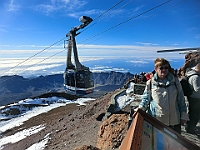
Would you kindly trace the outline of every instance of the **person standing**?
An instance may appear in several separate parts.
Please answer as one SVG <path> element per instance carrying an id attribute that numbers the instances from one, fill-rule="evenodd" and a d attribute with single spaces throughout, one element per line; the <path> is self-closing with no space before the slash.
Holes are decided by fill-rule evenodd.
<path id="1" fill-rule="evenodd" d="M 186 75 L 186 76 L 190 76 L 190 78 L 188 80 L 190 86 L 193 90 L 192 94 L 191 95 L 186 98 L 188 98 L 189 106 L 189 113 L 188 111 L 189 117 L 190 120 L 189 120 L 186 125 L 186 132 L 190 133 L 195 134 L 195 128 L 200 118 L 200 63 L 198 63 L 195 67 L 194 71 L 193 69 L 187 72 Z"/>
<path id="2" fill-rule="evenodd" d="M 177 132 L 181 134 L 181 125 L 185 124 L 189 119 L 188 118 L 186 105 L 184 96 L 181 85 L 177 77 L 176 77 L 171 73 L 170 72 L 170 62 L 163 58 L 158 58 L 154 61 L 154 65 L 155 73 L 151 79 L 146 82 L 146 87 L 143 94 L 141 103 L 140 103 L 138 108 L 141 109 L 145 111 L 146 110 L 149 114 L 157 119 Z"/>

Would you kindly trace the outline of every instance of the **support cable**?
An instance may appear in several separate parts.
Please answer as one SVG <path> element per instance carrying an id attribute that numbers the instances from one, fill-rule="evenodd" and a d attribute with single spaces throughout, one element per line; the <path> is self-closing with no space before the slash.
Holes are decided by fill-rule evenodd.
<path id="1" fill-rule="evenodd" d="M 104 12 L 94 19 L 92 20 L 94 21 L 102 16 L 107 13 L 112 9 L 121 3 L 123 0 L 120 1 L 110 8 Z M 81 33 L 90 28 L 102 20 L 106 18 L 112 14 L 111 12 L 110 14 L 109 14 L 105 17 L 99 20 L 88 27 L 87 27 L 83 30 L 79 33 Z M 121 8 L 122 8 L 128 4 L 129 3 L 133 1 L 134 0 L 131 0 L 125 4 L 121 7 L 116 10 L 116 11 Z"/>
<path id="2" fill-rule="evenodd" d="M 119 26 L 132 20 L 133 19 L 137 18 L 149 12 L 162 6 L 170 2 L 171 1 L 173 0 L 169 0 L 152 8 L 139 14 L 128 19 L 120 23 L 105 30 L 101 32 L 100 32 L 93 36 L 88 38 L 81 42 L 84 42 L 99 35 L 109 31 L 110 30 Z"/>
<path id="3" fill-rule="evenodd" d="M 62 39 L 54 43 L 48 47 L 46 47 L 46 48 L 42 50 L 30 57 L 24 60 L 13 67 L 12 67 L 6 71 L 5 70 L 4 74 L 11 70 L 12 69 L 16 68 L 17 67 L 26 62 L 32 58 L 33 58 L 44 51 L 50 48 L 61 41 L 62 41 L 66 38 L 62 38 Z M 120 0 L 119 2 L 114 5 L 104 12 L 94 19 L 94 20 L 98 18 L 99 18 L 105 14 L 118 5 L 125 0 Z"/>
<path id="4" fill-rule="evenodd" d="M 104 33 L 108 31 L 121 25 L 130 21 L 131 20 L 141 16 L 157 8 L 161 7 L 161 6 L 166 4 L 170 2 L 171 1 L 173 0 L 169 0 L 152 8 L 137 15 L 132 17 L 127 20 L 124 21 L 114 26 L 107 29 L 106 30 L 99 33 L 83 41 L 84 42 L 99 35 Z M 47 47 L 39 52 L 28 58 L 21 62 L 15 66 L 6 71 L 5 73 L 11 70 L 12 69 L 13 69 L 25 62 L 32 58 L 33 58 L 37 55 L 50 48 L 56 44 L 64 40 L 66 38 L 64 38 L 60 40 L 59 41 L 54 43 L 48 47 Z M 112 7 L 108 9 L 108 10 L 97 17 L 96 16 L 96 20 L 98 18 L 107 12 L 112 8 L 113 8 L 117 5 L 123 1 L 124 0 L 122 0 L 116 4 Z M 62 52 L 66 50 L 63 50 L 53 55 L 48 57 L 41 61 L 40 61 L 40 63 L 44 61 L 44 60 L 49 59 L 54 56 L 57 55 L 57 54 Z M 26 67 L 23 71 L 27 69 Z M 150 16 L 156 15 L 154 14 Z M 130 2 L 133 0 L 128 1 Z M 125 6 L 127 4 L 126 2 Z M 37 63 L 35 64 L 38 64 L 39 62 Z M 185 1 L 187 0 L 183 0 Z M 176 5 L 178 5 L 177 3 Z"/>
<path id="5" fill-rule="evenodd" d="M 13 69 L 26 62 L 32 58 L 33 58 L 44 51 L 50 48 L 56 44 L 64 40 L 66 38 L 64 38 L 60 40 L 47 47 L 33 55 L 33 56 L 30 57 L 17 64 L 16 66 L 12 67 L 3 73 L 6 73 L 12 69 Z"/>
<path id="6" fill-rule="evenodd" d="M 174 4 L 174 5 L 167 8 L 158 12 L 151 15 L 147 17 L 145 17 L 141 20 L 134 23 L 138 23 L 148 18 L 150 18 L 156 15 L 168 10 L 172 8 L 173 7 L 175 7 L 181 4 L 186 1 L 188 0 L 182 0 L 181 2 Z M 111 34 L 107 34 L 107 35 L 100 37 L 99 38 L 92 41 L 93 42 L 98 40 L 102 38 L 104 38 L 109 35 Z M 133 23 L 130 24 L 124 27 L 129 27 L 133 25 Z M 119 31 L 124 29 L 124 28 L 123 26 L 123 28 L 116 30 Z M 116 32 L 115 30 L 114 32 Z"/>

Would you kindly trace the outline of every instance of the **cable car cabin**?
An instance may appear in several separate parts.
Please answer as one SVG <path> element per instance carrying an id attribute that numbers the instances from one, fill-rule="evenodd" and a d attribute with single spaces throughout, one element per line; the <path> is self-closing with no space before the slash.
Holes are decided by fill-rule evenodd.
<path id="1" fill-rule="evenodd" d="M 89 68 L 81 64 L 79 61 L 76 43 L 75 36 L 79 35 L 81 33 L 76 33 L 79 29 L 83 29 L 86 26 L 91 22 L 93 21 L 90 17 L 84 16 L 83 15 L 80 19 L 80 20 L 82 23 L 82 24 L 71 29 L 66 35 L 67 38 L 68 36 L 68 44 L 67 48 L 68 48 L 67 58 L 66 65 L 66 69 L 63 76 L 64 76 L 64 86 L 69 94 L 82 95 L 88 94 L 93 92 L 94 90 L 94 81 L 92 72 L 89 69 Z M 72 53 L 72 49 L 73 49 L 75 65 L 73 63 L 72 65 L 71 57 Z"/>
<path id="2" fill-rule="evenodd" d="M 65 88 L 68 93 L 72 93 L 76 95 L 83 95 L 91 93 L 94 91 L 94 81 L 92 72 L 88 70 L 76 71 L 72 69 L 67 69 L 64 74 L 64 86 Z"/>

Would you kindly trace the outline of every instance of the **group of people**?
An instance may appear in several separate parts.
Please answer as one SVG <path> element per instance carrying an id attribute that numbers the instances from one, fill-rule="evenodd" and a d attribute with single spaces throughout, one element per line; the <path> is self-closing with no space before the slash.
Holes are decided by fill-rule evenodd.
<path id="1" fill-rule="evenodd" d="M 154 62 L 154 67 L 155 71 L 150 78 L 146 83 L 146 87 L 142 96 L 142 100 L 137 109 L 141 109 L 145 111 L 157 119 L 177 132 L 181 134 L 181 125 L 185 125 L 187 133 L 195 134 L 195 128 L 200 118 L 200 63 L 197 64 L 194 69 L 186 73 L 186 75 L 195 74 L 189 78 L 189 84 L 193 89 L 193 93 L 187 98 L 189 102 L 189 108 L 187 108 L 183 91 L 178 77 L 174 75 L 171 71 L 171 67 L 169 61 L 163 58 L 157 58 Z"/>
<path id="2" fill-rule="evenodd" d="M 148 73 L 144 72 L 140 72 L 140 74 L 136 74 L 138 73 L 134 74 L 133 78 L 129 79 L 128 78 L 128 82 L 127 80 L 125 84 L 127 84 L 131 82 L 138 83 L 140 83 L 145 84 L 152 76 L 155 72 L 155 70 L 151 71 L 153 72 L 146 72 Z"/>

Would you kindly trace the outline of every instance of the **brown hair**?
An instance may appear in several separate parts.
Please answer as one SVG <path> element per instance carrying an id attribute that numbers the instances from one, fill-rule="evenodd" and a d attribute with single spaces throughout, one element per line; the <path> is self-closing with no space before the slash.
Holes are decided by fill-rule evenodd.
<path id="1" fill-rule="evenodd" d="M 169 69 L 170 74 L 171 72 L 176 78 L 177 76 L 177 75 L 174 69 L 175 68 L 172 68 L 168 60 L 167 60 L 163 58 L 156 58 L 154 61 L 154 65 L 156 69 L 158 66 L 168 65 Z"/>
<path id="2" fill-rule="evenodd" d="M 169 61 L 163 58 L 156 58 L 154 61 L 154 65 L 157 69 L 158 66 L 167 65 L 171 68 Z"/>

